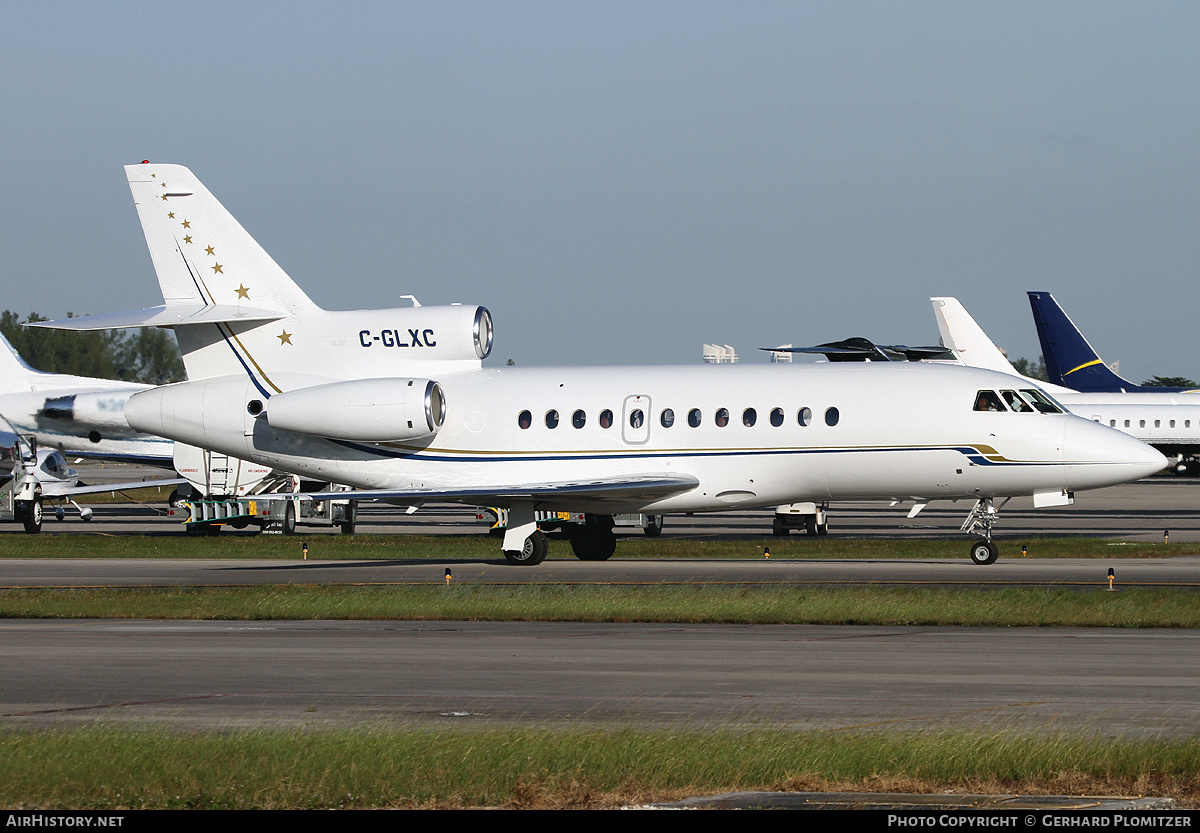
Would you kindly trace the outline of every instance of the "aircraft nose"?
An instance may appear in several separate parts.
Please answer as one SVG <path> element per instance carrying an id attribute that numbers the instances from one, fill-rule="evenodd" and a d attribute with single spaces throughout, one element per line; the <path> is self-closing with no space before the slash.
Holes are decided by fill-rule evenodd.
<path id="1" fill-rule="evenodd" d="M 1064 463 L 1067 468 L 1067 477 L 1071 490 L 1086 490 L 1130 482 L 1162 471 L 1167 466 L 1166 458 L 1154 448 L 1115 429 L 1081 418 L 1069 419 L 1064 432 Z"/>

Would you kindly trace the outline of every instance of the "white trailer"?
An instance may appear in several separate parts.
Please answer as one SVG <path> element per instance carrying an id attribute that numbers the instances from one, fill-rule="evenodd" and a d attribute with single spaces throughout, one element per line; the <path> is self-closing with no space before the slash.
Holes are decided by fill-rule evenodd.
<path id="1" fill-rule="evenodd" d="M 223 525 L 236 529 L 244 529 L 254 524 L 262 534 L 294 535 L 297 526 L 339 526 L 343 534 L 354 534 L 357 512 L 357 502 L 351 499 L 334 499 L 316 500 L 287 493 L 269 493 L 248 496 L 207 499 L 182 499 L 168 511 L 170 515 L 182 520 L 189 534 L 218 534 Z"/>

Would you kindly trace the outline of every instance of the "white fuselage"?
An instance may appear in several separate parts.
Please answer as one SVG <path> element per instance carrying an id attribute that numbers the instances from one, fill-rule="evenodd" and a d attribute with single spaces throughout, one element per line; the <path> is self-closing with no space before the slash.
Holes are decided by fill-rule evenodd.
<path id="1" fill-rule="evenodd" d="M 123 412 L 129 396 L 152 386 L 57 374 L 38 374 L 24 388 L 0 393 L 0 413 L 22 436 L 33 436 L 40 446 L 56 449 L 64 453 L 120 460 L 146 460 L 158 463 L 170 463 L 173 442 L 136 431 L 129 426 Z"/>
<path id="2" fill-rule="evenodd" d="M 534 484 L 660 475 L 690 475 L 699 485 L 673 495 L 601 509 L 588 498 L 564 496 L 543 503 L 562 510 L 678 512 L 772 505 L 806 500 L 975 498 L 1083 490 L 1132 480 L 1160 469 L 1165 461 L 1157 452 L 1109 428 L 1066 414 L 974 412 L 977 391 L 1016 387 L 1011 376 L 961 367 L 837 363 L 797 365 L 661 367 L 507 368 L 449 372 L 435 378 L 444 392 L 447 417 L 435 435 L 417 441 L 363 442 L 277 430 L 269 422 L 271 403 L 246 376 L 196 380 L 146 391 L 131 398 L 125 414 L 133 427 L 318 479 L 369 489 L 446 490 L 467 486 L 497 489 Z M 278 374 L 273 379 L 284 393 L 332 380 Z M 720 410 L 727 411 L 727 425 L 717 424 Z"/>

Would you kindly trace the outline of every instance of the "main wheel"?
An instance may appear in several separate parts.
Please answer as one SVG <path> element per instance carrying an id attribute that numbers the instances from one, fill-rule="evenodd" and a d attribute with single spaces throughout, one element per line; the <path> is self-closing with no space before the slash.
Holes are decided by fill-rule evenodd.
<path id="1" fill-rule="evenodd" d="M 644 534 L 649 537 L 657 537 L 661 534 L 663 526 L 663 516 L 659 515 L 646 516 L 650 522 L 648 526 L 643 527 Z"/>
<path id="2" fill-rule="evenodd" d="M 997 559 L 998 555 L 998 548 L 992 541 L 980 541 L 973 544 L 970 550 L 970 557 L 974 564 L 985 565 L 994 563 Z"/>
<path id="3" fill-rule="evenodd" d="M 356 501 L 351 501 L 346 505 L 345 515 L 345 519 L 341 522 L 340 527 L 341 534 L 352 535 L 355 533 L 357 514 L 357 506 Z"/>
<path id="4" fill-rule="evenodd" d="M 23 524 L 25 532 L 31 534 L 38 534 L 41 530 L 43 519 L 43 506 L 41 498 L 38 497 L 28 502 L 30 503 L 23 519 Z"/>
<path id="5" fill-rule="evenodd" d="M 610 529 L 594 527 L 587 527 L 572 532 L 570 541 L 573 552 L 578 559 L 586 561 L 606 561 L 614 554 L 616 546 L 616 539 Z"/>
<path id="6" fill-rule="evenodd" d="M 531 566 L 541 563 L 545 558 L 548 552 L 548 541 L 544 533 L 536 529 L 532 534 L 525 539 L 521 550 L 508 550 L 504 551 L 505 558 L 510 564 L 522 566 Z"/>

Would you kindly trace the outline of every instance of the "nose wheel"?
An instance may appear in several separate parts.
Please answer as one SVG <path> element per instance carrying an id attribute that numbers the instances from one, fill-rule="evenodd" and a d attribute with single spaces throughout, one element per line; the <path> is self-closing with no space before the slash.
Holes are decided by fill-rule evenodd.
<path id="1" fill-rule="evenodd" d="M 974 543 L 970 550 L 971 561 L 976 564 L 985 565 L 994 563 L 998 557 L 998 548 L 991 540 L 992 529 L 998 518 L 999 511 L 1011 498 L 1006 499 L 999 507 L 995 506 L 991 498 L 979 498 L 961 528 L 965 532 L 982 536 L 983 540 Z"/>
<path id="2" fill-rule="evenodd" d="M 990 539 L 973 543 L 970 552 L 970 557 L 973 563 L 983 565 L 994 563 L 998 557 L 998 548 Z"/>

